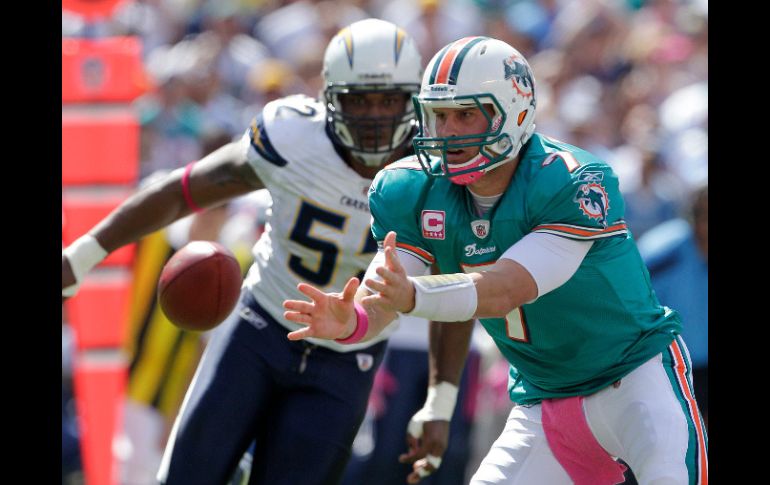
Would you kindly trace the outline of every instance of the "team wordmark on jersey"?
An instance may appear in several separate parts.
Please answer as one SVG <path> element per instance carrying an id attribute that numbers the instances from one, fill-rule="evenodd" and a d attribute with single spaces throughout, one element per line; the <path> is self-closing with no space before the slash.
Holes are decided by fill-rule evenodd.
<path id="1" fill-rule="evenodd" d="M 477 248 L 476 242 L 475 243 L 465 246 L 465 256 L 469 257 L 477 255 L 483 255 L 495 252 L 496 250 L 496 246 L 487 247 L 483 248 Z"/>
<path id="2" fill-rule="evenodd" d="M 610 205 L 608 195 L 604 187 L 598 183 L 587 183 L 580 186 L 574 200 L 577 203 L 584 214 L 591 219 L 595 219 L 606 228 L 607 224 L 606 218 Z"/>
<path id="3" fill-rule="evenodd" d="M 422 223 L 422 229 L 423 237 L 430 239 L 437 239 L 441 240 L 445 239 L 445 211 L 423 210 L 421 219 Z"/>
<path id="4" fill-rule="evenodd" d="M 344 195 L 340 199 L 340 204 L 347 207 L 350 207 L 367 212 L 370 211 L 368 203 L 364 201 L 360 200 Z"/>
<path id="5" fill-rule="evenodd" d="M 474 234 L 477 238 L 483 239 L 487 237 L 489 233 L 490 221 L 481 219 L 483 220 L 476 220 L 471 222 L 471 227 Z"/>

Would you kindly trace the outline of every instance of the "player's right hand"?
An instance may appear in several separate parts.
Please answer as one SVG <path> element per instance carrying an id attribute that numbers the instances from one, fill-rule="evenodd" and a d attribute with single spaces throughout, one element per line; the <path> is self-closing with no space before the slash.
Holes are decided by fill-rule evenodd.
<path id="1" fill-rule="evenodd" d="M 377 267 L 376 272 L 381 281 L 369 278 L 365 282 L 366 286 L 376 293 L 363 298 L 362 303 L 367 303 L 378 306 L 387 311 L 407 313 L 415 308 L 415 289 L 399 260 L 397 253 L 396 239 L 397 235 L 395 231 L 389 231 L 383 242 L 383 248 L 385 255 L 385 261 L 384 265 Z"/>
<path id="2" fill-rule="evenodd" d="M 417 412 L 408 425 L 407 440 L 408 452 L 399 456 L 399 463 L 413 463 L 413 470 L 407 477 L 407 483 L 416 484 L 423 478 L 428 476 L 435 472 L 440 466 L 443 454 L 448 445 L 450 422 L 445 420 L 423 421 Z"/>
<path id="3" fill-rule="evenodd" d="M 306 283 L 299 283 L 297 287 L 299 291 L 311 298 L 310 302 L 298 300 L 285 300 L 283 305 L 286 310 L 284 317 L 288 320 L 307 326 L 307 327 L 288 333 L 289 340 L 298 340 L 310 337 L 327 339 L 331 340 L 345 337 L 352 334 L 357 324 L 357 319 L 354 307 L 354 296 L 361 282 L 353 276 L 346 284 L 342 293 L 326 293 Z"/>

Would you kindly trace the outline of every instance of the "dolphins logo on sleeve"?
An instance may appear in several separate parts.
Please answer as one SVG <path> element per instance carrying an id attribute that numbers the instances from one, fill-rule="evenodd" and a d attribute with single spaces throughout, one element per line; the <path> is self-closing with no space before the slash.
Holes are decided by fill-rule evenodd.
<path id="1" fill-rule="evenodd" d="M 574 200 L 579 206 L 584 215 L 592 219 L 596 219 L 603 227 L 607 228 L 607 223 L 606 219 L 610 205 L 609 197 L 604 187 L 598 183 L 587 183 L 580 186 Z"/>

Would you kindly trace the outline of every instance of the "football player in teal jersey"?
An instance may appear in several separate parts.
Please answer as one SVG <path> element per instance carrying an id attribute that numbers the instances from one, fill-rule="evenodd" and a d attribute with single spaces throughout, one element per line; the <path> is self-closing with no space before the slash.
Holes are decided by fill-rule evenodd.
<path id="1" fill-rule="evenodd" d="M 508 43 L 485 37 L 467 37 L 445 46 L 427 65 L 419 94 L 414 99 L 421 131 L 413 140 L 416 154 L 391 165 L 377 175 L 369 191 L 373 235 L 381 246 L 361 285 L 353 277 L 341 293 L 325 293 L 305 283 L 297 287 L 312 301 L 286 300 L 286 319 L 308 326 L 289 334 L 289 339 L 322 338 L 362 341 L 378 335 L 399 313 L 431 318 L 431 383 L 425 405 L 411 420 L 408 430 L 409 449 L 402 459 L 415 463 L 408 482 L 416 483 L 440 466 L 459 375 L 468 343 L 468 322 L 477 317 L 510 364 L 509 395 L 514 405 L 504 429 L 471 479 L 471 484 L 621 484 L 624 468 L 616 459 L 629 463 L 639 483 L 687 484 L 708 483 L 707 438 L 692 390 L 690 362 L 677 312 L 658 303 L 649 276 L 624 219 L 624 205 L 612 167 L 586 151 L 535 132 L 536 83 L 526 59 Z"/>

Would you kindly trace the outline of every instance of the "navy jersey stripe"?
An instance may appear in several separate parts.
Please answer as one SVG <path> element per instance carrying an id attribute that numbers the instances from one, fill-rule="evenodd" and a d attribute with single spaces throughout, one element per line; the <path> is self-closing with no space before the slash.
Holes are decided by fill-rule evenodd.
<path id="1" fill-rule="evenodd" d="M 452 44 L 445 46 L 437 57 L 432 70 L 429 80 L 429 84 L 434 84 L 439 67 L 442 61 L 444 56 L 451 46 Z"/>

